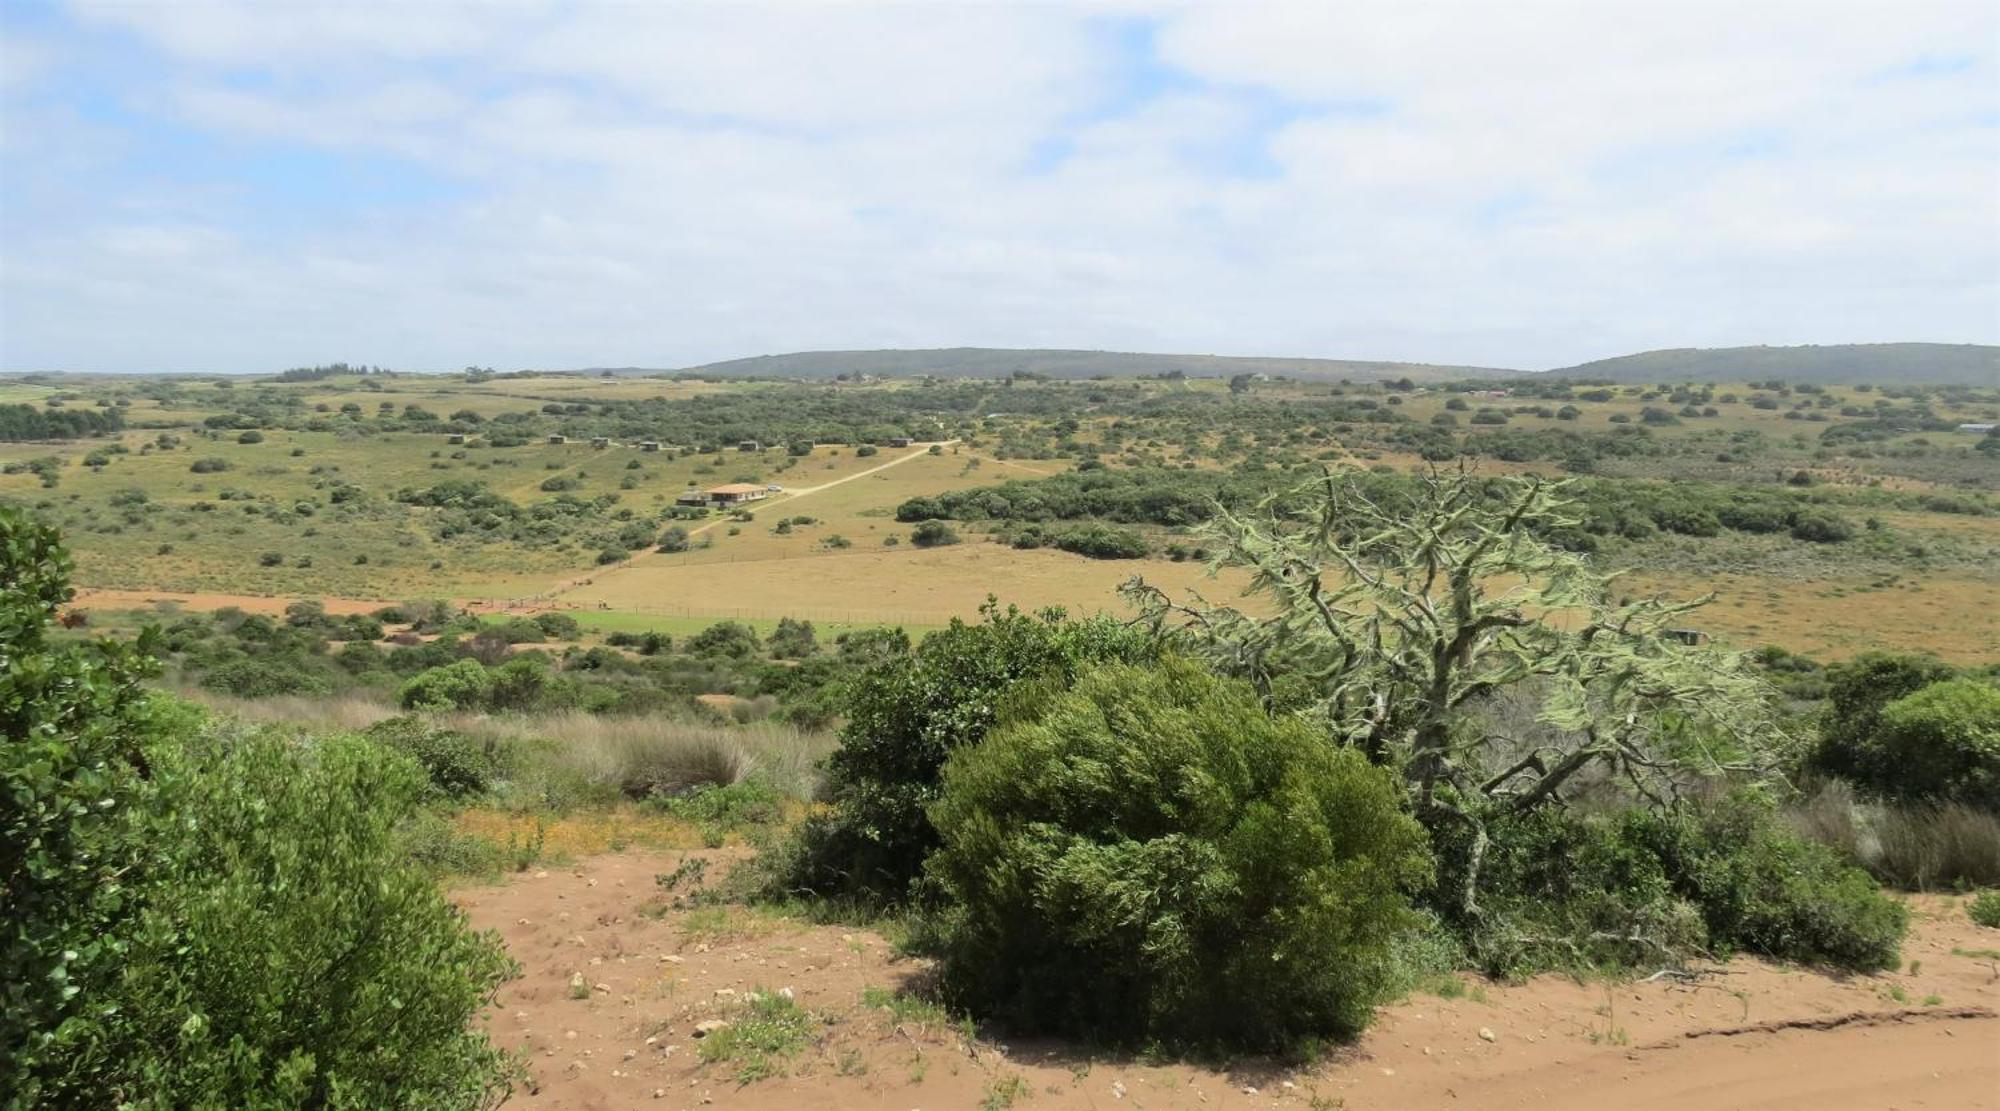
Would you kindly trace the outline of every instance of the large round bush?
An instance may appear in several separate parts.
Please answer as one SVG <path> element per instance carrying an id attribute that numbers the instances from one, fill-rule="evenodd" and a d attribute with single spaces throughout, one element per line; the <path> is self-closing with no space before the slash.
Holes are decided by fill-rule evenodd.
<path id="1" fill-rule="evenodd" d="M 1401 811 L 1399 786 L 1355 751 L 1335 747 L 1300 721 L 1269 718 L 1248 686 L 1178 660 L 1152 668 L 1111 664 L 1087 672 L 1035 712 L 956 752 L 945 765 L 943 796 L 929 812 L 943 843 L 928 865 L 950 900 L 939 924 L 945 986 L 955 1002 L 1024 1029 L 1130 1043 L 1284 1051 L 1361 1030 L 1385 984 L 1391 938 L 1409 922 L 1406 888 L 1425 879 L 1430 863 L 1419 826 Z"/>
<path id="2" fill-rule="evenodd" d="M 2000 688 L 1977 679 L 1963 678 L 1932 684 L 1884 706 L 1875 740 L 1886 773 L 1880 785 L 1890 796 L 1911 799 L 1948 799 L 2000 810 Z"/>

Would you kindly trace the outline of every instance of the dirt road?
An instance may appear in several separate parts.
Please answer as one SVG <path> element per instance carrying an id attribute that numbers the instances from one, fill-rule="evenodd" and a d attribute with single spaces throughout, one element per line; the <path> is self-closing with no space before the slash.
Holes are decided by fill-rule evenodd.
<path id="1" fill-rule="evenodd" d="M 635 553 L 628 559 L 602 567 L 587 575 L 576 576 L 554 584 L 548 589 L 529 598 L 470 606 L 477 612 L 528 612 L 549 607 L 564 595 L 622 571 L 657 558 L 658 553 L 649 549 Z M 816 486 L 786 489 L 772 497 L 756 503 L 759 509 L 790 506 L 802 499 L 875 474 L 925 455 L 934 447 L 943 448 L 959 443 L 957 438 L 945 441 L 914 443 L 907 454 Z M 730 523 L 731 519 L 725 515 L 689 529 L 688 535 L 693 538 Z"/>
<path id="2" fill-rule="evenodd" d="M 1907 973 L 1838 978 L 1740 960 L 1696 980 L 1584 985 L 1551 976 L 1515 986 L 1467 980 L 1467 993 L 1451 1000 L 1426 994 L 1385 1009 L 1364 1039 L 1311 1069 L 1291 1070 L 1254 1059 L 1215 1069 L 1085 1052 L 1076 1047 L 965 1037 L 947 1024 L 863 1002 L 864 992 L 921 982 L 924 962 L 896 959 L 885 939 L 864 930 L 809 925 L 729 907 L 685 911 L 660 908 L 655 878 L 694 854 L 728 865 L 740 852 L 623 853 L 458 892 L 476 927 L 498 929 L 525 972 L 501 990 L 492 1024 L 500 1044 L 526 1050 L 535 1083 L 507 1105 L 535 1108 L 725 1108 L 836 1111 L 980 1108 L 1209 1111 L 1236 1108 L 1454 1109 L 1529 1108 L 1536 1110 L 2000 1108 L 2000 932 L 1973 926 L 1958 899 L 1923 899 L 1904 956 L 1921 967 Z M 695 1023 L 738 1013 L 745 992 L 782 989 L 819 1017 L 813 1036 L 772 1078 L 739 1085 L 726 1065 L 700 1062 Z"/>

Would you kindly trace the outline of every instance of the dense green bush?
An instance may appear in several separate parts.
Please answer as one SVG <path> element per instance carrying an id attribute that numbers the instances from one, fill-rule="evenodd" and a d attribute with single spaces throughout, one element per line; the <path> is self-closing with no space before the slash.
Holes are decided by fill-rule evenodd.
<path id="1" fill-rule="evenodd" d="M 873 663 L 848 685 L 847 716 L 839 747 L 828 762 L 825 793 L 833 811 L 806 822 L 779 879 L 786 887 L 891 902 L 905 899 L 937 840 L 924 809 L 937 795 L 939 770 L 953 748 L 979 741 L 995 721 L 995 707 L 1009 687 L 1023 680 L 1068 681 L 1084 666 L 1107 660 L 1138 662 L 1153 652 L 1145 636 L 1106 618 L 1070 621 L 1057 609 L 1032 616 L 988 602 L 977 625 L 958 621 L 926 638 L 911 655 L 891 653 Z"/>
<path id="2" fill-rule="evenodd" d="M 487 746 L 462 733 L 442 728 L 420 717 L 400 716 L 379 722 L 366 730 L 367 737 L 413 759 L 424 771 L 434 789 L 448 797 L 455 799 L 485 793 L 497 771 L 495 758 Z"/>
<path id="3" fill-rule="evenodd" d="M 1248 685 L 1215 677 L 1196 664 L 1171 660 L 1155 668 L 1109 665 L 1085 672 L 1038 710 L 953 753 L 943 769 L 943 796 L 929 811 L 943 842 L 928 867 L 950 901 L 940 926 L 944 984 L 955 1002 L 1028 1030 L 1132 1043 L 1287 1051 L 1361 1030 L 1390 975 L 1392 939 L 1412 922 L 1404 890 L 1427 876 L 1428 860 L 1420 827 L 1402 811 L 1399 784 L 1353 749 L 1332 746 L 1299 719 L 1268 717 Z"/>
<path id="4" fill-rule="evenodd" d="M 68 593 L 68 561 L 52 531 L 0 508 L 0 889 L 0 1085 L 9 1107 L 479 1107 L 504 1090 L 510 1069 L 472 1023 L 510 966 L 496 942 L 467 931 L 459 913 L 400 852 L 390 832 L 410 812 L 424 781 L 415 764 L 357 737 L 310 745 L 271 735 L 218 736 L 188 704 L 141 694 L 146 644 L 51 646 L 45 630 Z"/>
<path id="5" fill-rule="evenodd" d="M 504 1088 L 509 1069 L 473 1022 L 512 967 L 496 940 L 468 931 L 459 912 L 399 850 L 393 832 L 424 790 L 416 765 L 356 737 L 303 745 L 274 735 L 251 735 L 174 748 L 158 753 L 159 798 L 145 826 L 162 852 L 117 981 L 95 1000 L 93 1020 L 70 1030 L 58 1047 L 76 1095 L 109 1104 L 121 1096 L 134 1107 L 476 1107 Z"/>
<path id="6" fill-rule="evenodd" d="M 927 548 L 952 545 L 960 542 L 960 537 L 948 524 L 940 520 L 927 520 L 917 525 L 912 531 L 910 539 L 915 546 Z"/>
<path id="7" fill-rule="evenodd" d="M 1960 801 L 2000 811 L 2000 687 L 1973 678 L 1960 678 L 1932 684 L 1884 706 L 1874 745 L 1880 752 L 1883 773 L 1875 785 L 1890 797 L 1906 799 Z"/>
<path id="8" fill-rule="evenodd" d="M 148 724 L 141 681 L 151 666 L 143 652 L 106 642 L 58 647 L 46 639 L 57 609 L 70 598 L 70 561 L 55 532 L 18 511 L 0 506 L 0 1089 L 31 1105 L 42 1075 L 65 1067 L 52 1043 L 89 1019 L 98 987 L 115 976 L 132 907 L 132 870 L 146 855 L 145 841 L 131 835 L 131 810 L 146 803 L 152 786 L 143 778 Z"/>
<path id="9" fill-rule="evenodd" d="M 2000 929 L 2000 891 L 1982 891 L 1967 903 L 1968 914 L 1977 925 L 1989 928 Z"/>
<path id="10" fill-rule="evenodd" d="M 476 660 L 463 659 L 426 670 L 405 683 L 399 693 L 399 702 L 406 709 L 436 711 L 478 707 L 486 701 L 493 687 L 493 675 Z"/>
<path id="11" fill-rule="evenodd" d="M 1910 803 L 1960 802 L 2000 810 L 2000 689 L 1985 681 L 1959 675 L 1951 666 L 1925 656 L 1872 653 L 1827 668 L 1827 704 L 1820 718 L 1820 739 L 1807 760 L 1811 770 L 1847 780 L 1868 795 Z"/>
<path id="12" fill-rule="evenodd" d="M 1868 874 L 1781 824 L 1770 807 L 1748 799 L 1729 799 L 1701 806 L 1595 815 L 1547 809 L 1496 823 L 1480 880 L 1482 917 L 1458 922 L 1476 959 L 1494 974 L 1517 975 L 1546 968 L 1605 969 L 1745 950 L 1778 958 L 1869 971 L 1892 965 L 1907 922 L 1903 905 L 1880 892 Z"/>

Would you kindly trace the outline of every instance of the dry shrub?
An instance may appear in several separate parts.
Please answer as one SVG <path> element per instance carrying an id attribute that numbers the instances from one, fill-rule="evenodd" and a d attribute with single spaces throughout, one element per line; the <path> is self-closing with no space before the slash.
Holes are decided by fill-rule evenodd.
<path id="1" fill-rule="evenodd" d="M 316 732 L 359 732 L 401 712 L 394 704 L 364 693 L 352 693 L 333 696 L 286 695 L 245 699 L 194 687 L 183 687 L 173 693 L 212 709 L 219 715 L 251 724 L 288 724 L 303 725 Z"/>
<path id="2" fill-rule="evenodd" d="M 531 778 L 539 772 L 574 782 L 595 794 L 614 793 L 632 798 L 679 794 L 701 785 L 726 786 L 756 775 L 782 794 L 809 799 L 818 781 L 815 765 L 831 745 L 826 737 L 767 722 L 734 728 L 697 724 L 664 715 L 609 717 L 571 711 L 540 717 L 489 717 L 482 715 L 455 715 L 447 719 L 448 727 L 478 738 L 492 738 L 507 750 L 521 778 Z"/>
<path id="3" fill-rule="evenodd" d="M 1859 863 L 1884 881 L 1917 891 L 2000 884 L 2000 815 L 1959 803 L 1902 805 L 1860 802 L 1847 784 L 1836 780 L 1815 786 L 1790 812 L 1791 821 L 1807 836 L 1831 847 Z"/>

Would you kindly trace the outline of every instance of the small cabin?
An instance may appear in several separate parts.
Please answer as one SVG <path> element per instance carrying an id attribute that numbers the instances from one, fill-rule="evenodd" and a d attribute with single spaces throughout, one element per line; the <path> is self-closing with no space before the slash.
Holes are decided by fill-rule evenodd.
<path id="1" fill-rule="evenodd" d="M 1710 638 L 1706 633 L 1700 630 L 1687 628 L 1665 630 L 1665 637 L 1687 646 L 1698 646 L 1708 643 Z"/>
<path id="2" fill-rule="evenodd" d="M 551 445 L 562 445 L 568 442 L 566 436 L 559 434 L 552 434 L 547 437 L 546 442 Z"/>
<path id="3" fill-rule="evenodd" d="M 455 433 L 448 435 L 447 440 L 448 444 L 455 445 L 464 445 L 467 441 L 467 436 L 462 433 Z"/>
<path id="4" fill-rule="evenodd" d="M 608 447 L 610 442 L 608 437 L 599 436 L 591 438 L 590 445 L 591 447 L 600 449 Z"/>
<path id="5" fill-rule="evenodd" d="M 661 442 L 652 440 L 640 441 L 639 447 L 642 452 L 653 453 L 658 453 L 661 449 Z"/>
<path id="6" fill-rule="evenodd" d="M 740 452 L 751 453 L 763 450 L 760 442 L 755 440 L 744 440 L 737 443 L 737 450 Z"/>
<path id="7" fill-rule="evenodd" d="M 907 448 L 911 446 L 913 441 L 910 437 L 905 436 L 891 437 L 888 442 L 888 446 L 892 448 Z"/>
<path id="8" fill-rule="evenodd" d="M 731 483 L 712 488 L 707 491 L 707 496 L 710 501 L 719 506 L 728 506 L 758 500 L 768 497 L 770 492 L 766 486 L 748 483 Z"/>
<path id="9" fill-rule="evenodd" d="M 709 505 L 710 498 L 707 492 L 699 490 L 687 490 L 676 497 L 676 504 L 684 506 L 705 507 Z"/>

